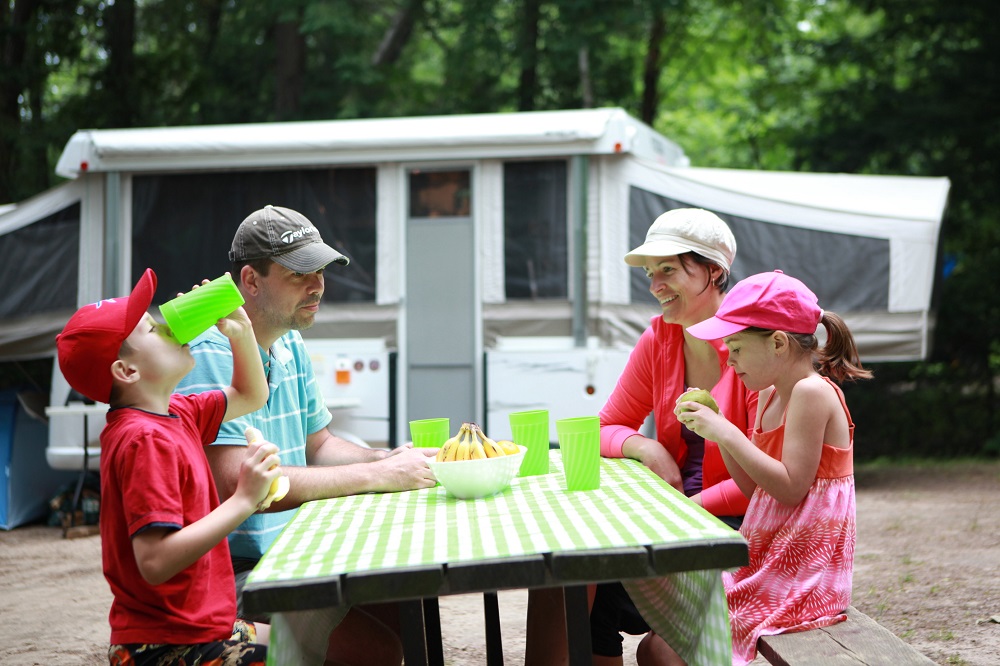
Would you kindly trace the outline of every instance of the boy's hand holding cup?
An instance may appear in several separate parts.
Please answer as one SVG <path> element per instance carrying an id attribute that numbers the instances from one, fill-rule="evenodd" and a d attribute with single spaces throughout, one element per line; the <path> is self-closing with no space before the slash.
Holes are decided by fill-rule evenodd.
<path id="1" fill-rule="evenodd" d="M 239 331 L 230 328 L 230 321 L 236 326 L 242 323 L 249 327 L 249 320 L 241 307 L 245 302 L 229 273 L 207 282 L 159 306 L 160 311 L 174 338 L 181 344 L 186 344 L 211 327 L 239 310 L 238 314 L 222 323 L 221 332 L 231 338 Z"/>

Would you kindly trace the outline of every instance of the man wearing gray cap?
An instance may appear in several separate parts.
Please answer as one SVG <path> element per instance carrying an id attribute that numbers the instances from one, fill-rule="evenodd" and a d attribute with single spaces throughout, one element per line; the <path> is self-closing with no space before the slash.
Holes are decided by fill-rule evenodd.
<path id="1" fill-rule="evenodd" d="M 436 449 L 423 450 L 403 447 L 390 451 L 370 449 L 337 438 L 326 429 L 332 417 L 317 386 L 310 359 L 299 331 L 312 327 L 324 292 L 323 270 L 330 264 L 348 265 L 348 258 L 323 242 L 318 229 L 300 212 L 277 206 L 267 206 L 249 215 L 237 230 L 229 254 L 237 284 L 245 300 L 244 308 L 251 320 L 268 381 L 270 399 L 259 411 L 223 424 L 213 445 L 205 448 L 222 500 L 234 492 L 239 475 L 247 426 L 261 430 L 265 440 L 278 445 L 283 472 L 289 477 L 290 490 L 282 500 L 273 503 L 267 512 L 254 514 L 230 535 L 230 545 L 236 573 L 239 608 L 242 612 L 242 588 L 247 575 L 294 513 L 290 511 L 306 501 L 370 492 L 392 492 L 433 486 L 435 482 L 426 460 Z M 353 607 L 331 634 L 329 660 L 345 664 L 401 664 L 402 654 L 399 639 L 389 625 L 395 625 L 392 607 Z M 228 340 L 213 328 L 189 344 L 197 366 L 177 387 L 180 393 L 200 392 L 229 382 L 234 368 Z"/>

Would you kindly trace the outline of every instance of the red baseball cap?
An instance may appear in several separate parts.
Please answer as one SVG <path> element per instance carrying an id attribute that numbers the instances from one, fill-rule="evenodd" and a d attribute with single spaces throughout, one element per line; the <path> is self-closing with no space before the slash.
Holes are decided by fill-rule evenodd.
<path id="1" fill-rule="evenodd" d="M 725 296 L 715 316 L 687 328 L 688 333 L 699 339 L 712 340 L 724 338 L 750 327 L 814 335 L 824 312 L 818 305 L 818 298 L 805 284 L 779 270 L 771 272 L 756 274 L 738 282 Z"/>
<path id="2" fill-rule="evenodd" d="M 149 309 L 157 284 L 155 273 L 148 267 L 128 297 L 111 298 L 81 307 L 69 320 L 60 334 L 56 336 L 57 351 L 60 370 L 72 388 L 94 401 L 105 403 L 110 401 L 112 386 L 111 366 L 118 358 L 122 344 L 135 328 Z"/>

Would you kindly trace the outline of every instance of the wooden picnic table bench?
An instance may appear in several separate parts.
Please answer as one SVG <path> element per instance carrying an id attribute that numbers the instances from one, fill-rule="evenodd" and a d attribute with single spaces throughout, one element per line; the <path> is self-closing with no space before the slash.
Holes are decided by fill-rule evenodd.
<path id="1" fill-rule="evenodd" d="M 935 663 L 863 613 L 852 606 L 847 609 L 848 620 L 832 626 L 806 631 L 762 637 L 758 640 L 758 653 L 774 666 L 924 666 Z"/>

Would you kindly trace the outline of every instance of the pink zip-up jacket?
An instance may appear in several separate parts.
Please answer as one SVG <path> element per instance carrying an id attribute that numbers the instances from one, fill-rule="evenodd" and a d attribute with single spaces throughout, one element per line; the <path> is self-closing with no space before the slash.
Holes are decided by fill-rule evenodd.
<path id="1" fill-rule="evenodd" d="M 665 323 L 661 316 L 655 316 L 632 352 L 614 390 L 600 413 L 601 431 L 601 454 L 606 457 L 623 457 L 622 448 L 626 438 L 636 434 L 649 413 L 653 411 L 656 424 L 656 438 L 672 456 L 679 467 L 683 467 L 687 454 L 687 446 L 681 435 L 681 425 L 673 412 L 677 397 L 686 390 L 684 378 L 683 331 L 681 325 Z M 700 498 L 705 509 L 716 516 L 743 516 L 749 501 L 731 478 L 716 443 L 706 440 L 703 462 L 703 488 Z M 749 435 L 755 421 L 758 397 L 757 392 L 748 390 L 727 363 L 728 351 L 722 341 L 711 341 L 718 354 L 721 373 L 720 381 L 709 390 L 727 419 Z"/>

